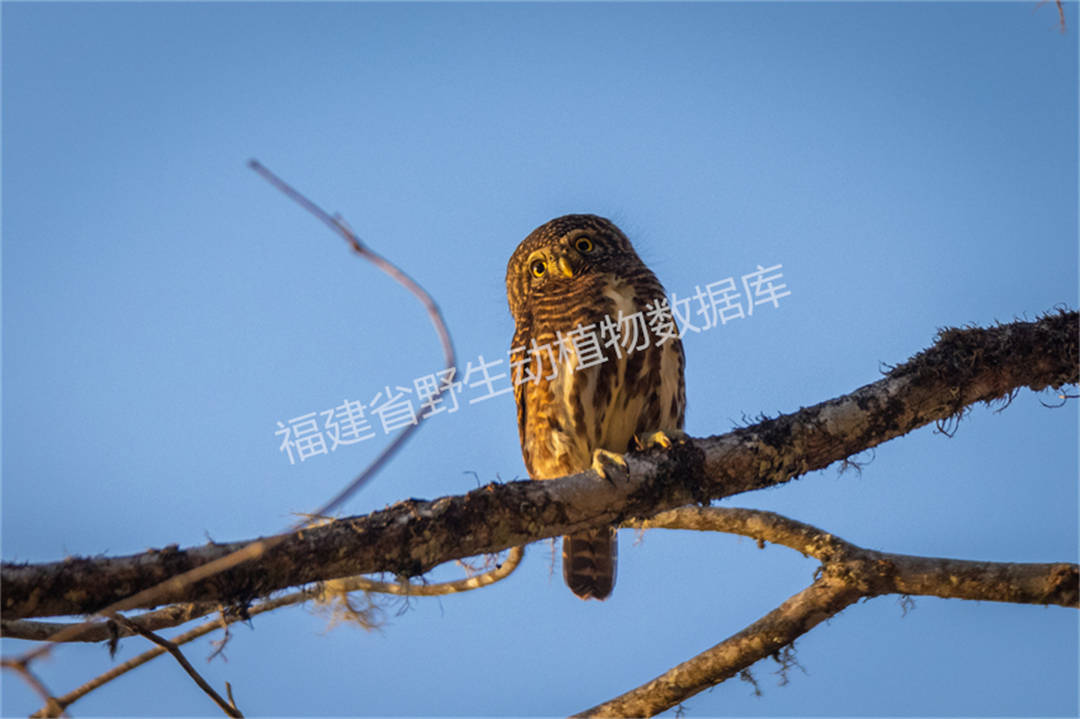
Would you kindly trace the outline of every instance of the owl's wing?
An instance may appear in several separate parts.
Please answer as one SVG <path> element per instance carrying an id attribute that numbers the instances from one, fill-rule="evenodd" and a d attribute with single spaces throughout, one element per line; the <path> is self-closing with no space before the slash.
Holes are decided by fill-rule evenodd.
<path id="1" fill-rule="evenodd" d="M 531 474 L 530 462 L 527 449 L 526 434 L 527 414 L 526 383 L 523 379 L 524 364 L 518 364 L 512 367 L 511 378 L 517 410 L 519 437 L 523 451 L 524 459 L 527 471 Z M 519 323 L 515 330 L 510 350 L 521 348 L 526 357 L 530 346 L 531 334 L 524 323 Z M 511 362 L 515 361 L 512 354 Z"/>

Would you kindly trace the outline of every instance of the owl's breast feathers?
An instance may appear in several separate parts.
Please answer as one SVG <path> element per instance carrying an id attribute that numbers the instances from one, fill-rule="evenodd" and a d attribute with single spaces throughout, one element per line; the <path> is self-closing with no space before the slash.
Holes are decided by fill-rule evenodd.
<path id="1" fill-rule="evenodd" d="M 603 449 L 622 453 L 633 447 L 634 437 L 660 430 L 668 432 L 682 428 L 685 399 L 682 380 L 684 359 L 680 341 L 670 338 L 662 341 L 650 330 L 646 305 L 664 297 L 663 287 L 644 265 L 622 276 L 600 273 L 574 285 L 563 296 L 535 298 L 530 319 L 518 325 L 512 348 L 523 350 L 515 354 L 514 379 L 524 460 L 530 476 L 539 479 L 556 478 L 590 468 L 594 449 Z M 580 357 L 567 336 L 579 326 L 595 334 L 603 351 L 605 361 L 581 368 L 590 361 L 588 355 Z M 634 344 L 615 347 L 610 335 L 602 337 L 600 327 L 606 317 L 625 333 L 633 322 L 620 323 L 620 319 L 630 317 L 641 312 L 637 336 L 622 338 Z"/>

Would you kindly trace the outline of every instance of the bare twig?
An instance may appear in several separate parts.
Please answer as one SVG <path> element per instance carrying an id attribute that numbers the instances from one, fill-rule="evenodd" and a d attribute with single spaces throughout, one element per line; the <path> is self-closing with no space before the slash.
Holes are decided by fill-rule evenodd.
<path id="1" fill-rule="evenodd" d="M 332 216 L 253 158 L 249 163 L 249 167 L 298 204 L 344 238 L 355 252 L 371 262 L 416 296 L 426 309 L 440 340 L 447 370 L 456 371 L 456 358 L 451 338 L 440 310 L 431 296 L 418 284 L 402 270 L 364 245 L 340 217 Z M 377 472 L 404 443 L 420 425 L 425 417 L 419 417 L 416 423 L 408 426 L 348 485 L 312 514 L 322 516 L 329 515 L 372 478 Z M 445 392 L 446 385 L 438 386 L 429 402 L 433 402 Z"/>
<path id="2" fill-rule="evenodd" d="M 507 558 L 494 569 L 458 580 L 431 584 L 419 584 L 407 582 L 391 583 L 374 581 L 362 576 L 347 578 L 343 580 L 331 580 L 328 584 L 338 591 L 361 591 L 409 596 L 438 596 L 478 589 L 496 583 L 515 571 L 524 555 L 524 547 L 511 547 Z"/>
<path id="3" fill-rule="evenodd" d="M 153 631 L 178 626 L 218 610 L 222 605 L 212 602 L 176 604 L 128 618 L 146 629 Z M 26 620 L 0 620 L 0 636 L 37 641 L 56 641 L 55 637 L 62 632 L 84 624 L 83 622 L 73 623 L 61 623 Z M 92 624 L 67 641 L 78 642 L 99 642 L 136 635 L 125 627 L 119 627 L 106 621 Z"/>
<path id="4" fill-rule="evenodd" d="M 114 667 L 70 692 L 56 699 L 60 706 L 67 707 L 97 688 L 166 653 L 165 648 L 155 647 Z M 323 590 L 319 587 L 311 587 L 262 602 L 249 608 L 246 613 L 249 618 L 262 613 L 313 599 L 319 596 Z M 231 624 L 244 619 L 239 615 L 227 615 L 224 620 L 215 619 L 204 623 L 172 638 L 174 645 L 180 646 L 221 628 L 221 622 L 225 621 Z M 35 713 L 35 717 L 49 716 L 44 708 Z"/>
<path id="5" fill-rule="evenodd" d="M 141 635 L 169 652 L 194 681 L 224 712 L 228 717 L 243 717 L 242 713 L 218 694 L 187 660 L 177 645 L 142 627 L 138 624 L 117 613 L 112 613 L 110 618 L 132 631 Z"/>
<path id="6" fill-rule="evenodd" d="M 256 160 L 251 160 L 249 166 L 279 189 L 345 238 L 355 252 L 373 263 L 415 295 L 426 308 L 441 342 L 447 369 L 454 372 L 456 361 L 453 346 L 448 329 L 436 304 L 429 294 L 405 273 L 389 261 L 365 247 L 341 219 L 333 217 L 268 170 Z M 146 607 L 166 603 L 165 597 L 208 578 L 261 556 L 288 537 L 287 533 L 257 540 L 205 565 L 186 571 L 98 610 L 101 614 L 109 614 L 137 607 Z M 374 476 L 418 428 L 425 418 L 421 415 L 416 423 L 405 428 L 371 463 L 366 469 L 347 486 L 311 514 L 317 516 L 324 516 L 331 513 Z M 63 630 L 50 637 L 53 642 L 70 641 L 97 623 L 91 619 Z M 26 653 L 18 660 L 25 664 L 49 652 L 51 645 L 46 644 Z M 436 388 L 432 401 L 438 398 L 444 390 L 445 386 Z M 291 527 L 290 531 L 295 531 L 306 525 L 306 520 Z"/>
<path id="7" fill-rule="evenodd" d="M 1066 32 L 1066 21 L 1063 0 L 1054 0 L 1058 16 L 1058 24 L 1059 32 L 1064 35 Z M 1034 8 L 1037 10 L 1046 4 L 1047 0 L 1039 0 Z"/>
<path id="8" fill-rule="evenodd" d="M 16 672 L 46 703 L 44 716 L 54 717 L 67 716 L 64 712 L 64 707 L 48 690 L 43 683 L 29 668 L 27 663 L 9 659 L 0 659 L 0 666 Z"/>

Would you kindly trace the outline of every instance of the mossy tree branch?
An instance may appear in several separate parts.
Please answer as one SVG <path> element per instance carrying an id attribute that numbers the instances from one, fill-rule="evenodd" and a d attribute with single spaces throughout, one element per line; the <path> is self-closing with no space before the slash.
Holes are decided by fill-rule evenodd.
<path id="1" fill-rule="evenodd" d="M 943 423 L 960 416 L 974 403 L 1010 399 L 1024 386 L 1036 391 L 1078 382 L 1078 313 L 1059 311 L 1032 322 L 942 330 L 933 346 L 887 372 L 883 378 L 843 396 L 721 435 L 690 440 L 668 450 L 628 456 L 629 471 L 607 483 L 588 472 L 556 480 L 491 484 L 466 494 L 429 501 L 410 499 L 381 511 L 292 532 L 268 551 L 228 571 L 155 594 L 154 602 L 123 608 L 145 608 L 179 602 L 242 604 L 287 587 L 352 575 L 385 572 L 401 577 L 417 576 L 446 561 L 498 551 L 550 537 L 627 520 L 783 483 L 933 422 Z M 3 620 L 90 613 L 246 546 L 248 541 L 181 549 L 173 547 L 125 557 L 75 558 L 44 564 L 3 563 Z"/>

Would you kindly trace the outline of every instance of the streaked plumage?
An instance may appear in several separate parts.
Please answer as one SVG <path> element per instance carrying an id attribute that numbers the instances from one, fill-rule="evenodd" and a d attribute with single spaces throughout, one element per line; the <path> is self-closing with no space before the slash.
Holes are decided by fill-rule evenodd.
<path id="1" fill-rule="evenodd" d="M 685 401 L 682 346 L 676 337 L 661 338 L 647 328 L 647 305 L 665 297 L 664 289 L 651 271 L 644 265 L 623 233 L 607 219 L 592 215 L 565 215 L 538 227 L 521 242 L 508 263 L 506 280 L 509 305 L 515 321 L 512 360 L 520 439 L 526 468 L 533 479 L 551 479 L 590 469 L 597 449 L 622 454 L 634 447 L 635 436 L 644 438 L 658 431 L 677 435 L 683 427 Z M 617 551 L 614 530 L 606 528 L 563 537 L 563 571 L 568 585 L 579 597 L 605 599 L 614 585 Z M 623 318 L 642 312 L 641 330 L 647 331 L 648 346 L 641 349 L 606 347 L 603 362 L 577 370 L 578 364 L 589 365 L 589 356 L 584 347 L 580 355 L 566 338 L 577 328 L 592 325 L 598 337 L 605 316 L 616 324 Z M 646 344 L 643 335 L 635 345 Z"/>

